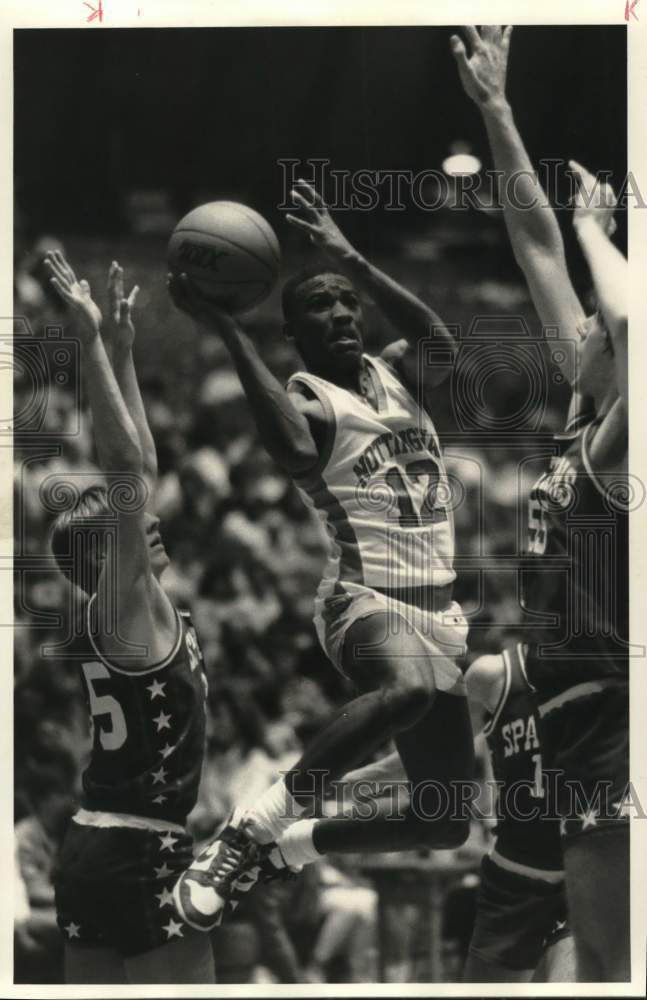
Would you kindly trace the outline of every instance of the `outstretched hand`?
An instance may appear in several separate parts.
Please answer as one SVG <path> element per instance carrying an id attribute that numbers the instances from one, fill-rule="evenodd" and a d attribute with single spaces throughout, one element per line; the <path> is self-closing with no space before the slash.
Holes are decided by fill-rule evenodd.
<path id="1" fill-rule="evenodd" d="M 80 321 L 80 331 L 84 338 L 84 342 L 88 342 L 98 335 L 101 327 L 102 319 L 101 311 L 92 298 L 90 286 L 87 280 L 83 279 L 77 280 L 75 273 L 59 249 L 48 252 L 45 258 L 45 265 L 50 275 L 50 282 L 59 294 L 70 306 L 77 315 Z"/>
<path id="2" fill-rule="evenodd" d="M 479 32 L 475 26 L 466 26 L 465 31 L 472 53 L 468 56 L 465 44 L 458 35 L 452 35 L 450 41 L 453 54 L 457 63 L 460 78 L 467 95 L 479 105 L 483 106 L 498 99 L 504 100 L 508 57 L 512 26 L 503 27 L 484 25 Z"/>
<path id="3" fill-rule="evenodd" d="M 211 331 L 217 333 L 225 338 L 239 331 L 238 325 L 230 313 L 225 308 L 206 296 L 186 273 L 168 273 L 167 278 L 167 286 L 171 299 L 177 308 Z"/>
<path id="4" fill-rule="evenodd" d="M 305 218 L 298 217 L 292 214 L 287 214 L 286 219 L 292 226 L 302 231 L 309 237 L 310 241 L 336 260 L 342 260 L 355 253 L 354 249 L 333 220 L 320 194 L 306 181 L 298 179 L 299 190 L 293 188 L 290 193 L 298 208 L 302 210 Z"/>
<path id="5" fill-rule="evenodd" d="M 133 311 L 140 286 L 135 285 L 126 298 L 124 288 L 124 271 L 117 261 L 113 261 L 109 270 L 107 287 L 109 307 L 109 340 L 116 348 L 126 350 L 132 347 L 135 336 L 135 329 L 133 321 Z"/>
<path id="6" fill-rule="evenodd" d="M 592 218 L 609 238 L 616 230 L 617 226 L 613 216 L 617 201 L 616 197 L 612 188 L 607 182 L 602 182 L 576 161 L 570 159 L 569 164 L 570 169 L 577 181 L 577 191 L 572 201 L 574 212 L 573 222 L 575 226 L 585 218 Z"/>

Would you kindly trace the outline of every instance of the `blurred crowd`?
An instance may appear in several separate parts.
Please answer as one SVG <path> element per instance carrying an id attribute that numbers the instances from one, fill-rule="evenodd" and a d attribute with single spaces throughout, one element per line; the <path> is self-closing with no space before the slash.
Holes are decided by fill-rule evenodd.
<path id="1" fill-rule="evenodd" d="M 128 278 L 140 284 L 135 357 L 159 462 L 159 479 L 153 502 L 172 563 L 162 581 L 176 603 L 191 610 L 203 649 L 209 681 L 208 750 L 200 798 L 189 822 L 198 841 L 212 834 L 234 803 L 259 793 L 297 757 L 300 748 L 352 691 L 321 653 L 310 619 L 324 551 L 320 527 L 260 445 L 238 380 L 218 338 L 200 337 L 186 319 L 173 311 L 164 286 L 163 251 L 72 242 L 64 248 L 101 303 L 110 259 L 122 252 Z M 72 479 L 79 489 L 98 479 L 89 418 L 78 371 L 61 372 L 59 362 L 48 360 L 39 434 L 15 441 L 15 554 L 25 559 L 15 586 L 15 804 L 18 895 L 16 979 L 52 983 L 60 973 L 60 943 L 55 929 L 50 874 L 59 834 L 72 808 L 88 743 L 87 721 L 73 664 L 66 666 L 56 648 L 70 619 L 70 590 L 47 559 L 47 536 L 57 484 Z M 281 982 L 344 977 L 366 982 L 376 978 L 376 895 L 356 861 L 316 865 L 297 884 L 274 891 L 260 912 L 244 914 L 215 943 L 222 980 L 234 954 L 232 982 L 247 969 Z M 458 557 L 513 557 L 519 543 L 519 501 L 532 471 L 505 448 L 454 445 L 448 448 L 448 469 L 463 491 L 455 510 Z M 518 621 L 516 575 L 498 562 L 482 575 L 470 568 L 460 575 L 456 592 L 472 622 L 471 644 L 475 650 L 496 649 Z M 46 283 L 42 255 L 60 241 L 45 236 L 18 249 L 15 284 L 17 337 L 43 337 L 45 328 L 62 328 L 64 338 L 75 336 L 71 319 Z M 247 323 L 268 363 L 279 376 L 287 377 L 298 362 L 282 336 L 275 295 Z M 14 395 L 16 417 L 33 411 L 33 371 L 16 363 Z M 451 393 L 438 394 L 438 425 L 451 427 Z M 469 847 L 476 867 L 488 837 L 478 830 Z M 453 939 L 469 935 L 469 902 Z M 475 884 L 459 878 L 453 905 L 462 913 L 459 895 Z M 403 977 L 402 956 L 393 957 L 393 978 Z M 507 374 L 510 393 L 519 392 Z"/>

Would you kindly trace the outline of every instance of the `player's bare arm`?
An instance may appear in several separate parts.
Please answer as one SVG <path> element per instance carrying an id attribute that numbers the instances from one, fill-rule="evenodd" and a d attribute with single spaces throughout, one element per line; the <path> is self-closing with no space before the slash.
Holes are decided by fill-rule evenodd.
<path id="1" fill-rule="evenodd" d="M 299 180 L 299 190 L 295 189 L 290 193 L 304 217 L 287 214 L 286 219 L 291 225 L 305 233 L 313 244 L 321 249 L 335 265 L 374 301 L 387 320 L 401 335 L 403 339 L 389 346 L 383 354 L 384 358 L 403 374 L 408 382 L 426 387 L 437 385 L 446 378 L 451 369 L 455 344 L 453 336 L 436 313 L 418 298 L 368 261 L 353 247 L 334 221 L 320 194 L 307 182 Z M 433 337 L 438 361 L 421 369 L 418 354 L 419 341 Z"/>
<path id="2" fill-rule="evenodd" d="M 507 67 L 512 27 L 483 26 L 480 33 L 475 27 L 467 26 L 465 30 L 469 53 L 463 40 L 452 35 L 451 45 L 464 91 L 477 105 L 483 117 L 496 170 L 501 172 L 501 189 L 504 217 L 515 258 L 525 276 L 533 302 L 543 326 L 556 326 L 562 338 L 576 340 L 585 314 L 569 278 L 562 235 L 555 215 L 542 188 L 516 125 L 511 107 L 506 96 Z M 574 398 L 571 404 L 570 417 L 587 408 L 587 401 Z M 571 381 L 573 373 L 564 363 L 563 375 Z"/>
<path id="3" fill-rule="evenodd" d="M 600 409 L 604 416 L 591 445 L 591 460 L 600 473 L 624 470 L 626 465 L 628 438 L 628 330 L 627 297 L 628 286 L 627 260 L 609 238 L 610 226 L 616 202 L 614 192 L 607 183 L 601 183 L 586 169 L 574 161 L 569 161 L 578 181 L 578 189 L 573 202 L 573 225 L 591 273 L 601 313 L 610 339 L 614 362 L 615 384 L 609 386 L 607 398 Z"/>
<path id="4" fill-rule="evenodd" d="M 505 667 L 503 655 L 499 654 L 486 654 L 478 657 L 472 662 L 465 675 L 468 696 L 470 700 L 481 704 L 490 712 L 494 712 L 503 692 L 505 681 Z"/>
<path id="5" fill-rule="evenodd" d="M 512 110 L 505 94 L 508 58 L 512 27 L 483 26 L 480 33 L 474 26 L 466 26 L 465 31 L 470 51 L 469 56 L 462 38 L 452 35 L 451 44 L 464 91 L 477 105 L 482 115 L 496 169 L 501 172 L 504 218 L 515 257 L 527 280 L 534 303 L 543 325 L 557 325 L 562 336 L 573 336 L 584 317 L 584 312 L 569 278 L 561 232 L 554 212 L 548 202 L 515 123 Z"/>
<path id="6" fill-rule="evenodd" d="M 133 354 L 135 331 L 133 314 L 139 288 L 136 284 L 126 297 L 123 268 L 114 260 L 109 269 L 107 288 L 108 296 L 108 315 L 102 329 L 102 336 L 124 401 L 137 430 L 142 451 L 144 477 L 150 489 L 157 482 L 157 455 L 153 437 L 148 423 L 135 369 Z"/>
<path id="7" fill-rule="evenodd" d="M 177 618 L 170 602 L 152 573 L 143 502 L 145 490 L 142 451 L 137 429 L 126 407 L 100 335 L 102 315 L 92 298 L 89 284 L 86 280 L 77 281 L 73 270 L 57 250 L 46 258 L 52 285 L 77 314 L 82 345 L 82 355 L 98 451 L 103 471 L 111 475 L 111 486 L 116 483 L 120 474 L 124 476 L 124 493 L 142 491 L 142 496 L 132 503 L 119 504 L 116 547 L 107 546 L 104 565 L 99 579 L 98 604 L 105 617 L 98 616 L 98 640 L 103 653 L 135 671 L 166 658 L 177 638 Z M 141 648 L 141 656 L 132 656 L 132 644 Z M 114 616 L 107 610 L 114 606 Z"/>
<path id="8" fill-rule="evenodd" d="M 187 313 L 210 332 L 221 336 L 230 354 L 239 376 L 256 422 L 259 434 L 266 449 L 275 462 L 289 474 L 297 477 L 306 474 L 317 462 L 319 451 L 316 439 L 325 420 L 322 405 L 295 392 L 288 393 L 264 363 L 250 338 L 231 315 L 201 294 L 195 285 L 185 274 L 168 276 L 169 292 L 176 307 Z"/>

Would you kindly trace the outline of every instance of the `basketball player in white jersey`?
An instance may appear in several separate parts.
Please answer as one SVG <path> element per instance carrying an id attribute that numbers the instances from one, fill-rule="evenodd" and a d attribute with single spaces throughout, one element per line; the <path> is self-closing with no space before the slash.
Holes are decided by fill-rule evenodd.
<path id="1" fill-rule="evenodd" d="M 463 843 L 469 833 L 469 819 L 452 815 L 450 792 L 473 773 L 473 742 L 462 676 L 455 660 L 463 651 L 468 626 L 452 596 L 454 541 L 450 489 L 432 419 L 418 401 L 449 374 L 454 340 L 434 311 L 367 262 L 343 237 L 318 194 L 302 181 L 293 196 L 304 217 L 287 216 L 334 264 L 314 267 L 287 282 L 282 295 L 286 335 L 293 340 L 308 370 L 292 376 L 285 390 L 262 362 L 253 343 L 230 315 L 205 300 L 185 275 L 169 276 L 169 288 L 176 305 L 223 338 L 237 370 L 268 453 L 292 476 L 305 502 L 316 511 L 330 537 L 329 557 L 315 604 L 315 624 L 324 649 L 334 665 L 353 681 L 360 695 L 343 708 L 304 753 L 300 761 L 247 812 L 236 817 L 179 880 L 173 897 L 187 922 L 205 931 L 219 922 L 233 882 L 247 882 L 280 836 L 282 857 L 295 866 L 328 852 L 391 851 L 418 847 L 451 848 Z M 394 738 L 413 790 L 406 820 L 342 818 L 293 824 L 331 782 L 361 762 L 390 738 Z M 403 338 L 388 345 L 379 357 L 369 357 L 363 350 L 364 317 L 355 284 L 368 294 Z M 419 364 L 420 342 L 429 342 L 431 361 Z"/>

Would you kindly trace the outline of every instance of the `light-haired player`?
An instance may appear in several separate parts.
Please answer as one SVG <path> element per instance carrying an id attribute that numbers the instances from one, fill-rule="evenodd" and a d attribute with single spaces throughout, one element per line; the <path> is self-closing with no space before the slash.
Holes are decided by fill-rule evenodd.
<path id="1" fill-rule="evenodd" d="M 99 460 L 107 481 L 86 490 L 54 521 L 51 544 L 60 568 L 77 590 L 82 627 L 68 656 L 77 663 L 92 724 L 91 755 L 83 777 L 83 804 L 71 821 L 62 846 L 55 883 L 58 923 L 65 941 L 65 974 L 67 983 L 100 984 L 202 983 L 215 981 L 209 940 L 194 932 L 176 913 L 169 890 L 192 856 L 192 843 L 184 823 L 196 800 L 204 749 L 206 682 L 200 649 L 190 619 L 174 608 L 158 580 L 169 562 L 159 534 L 159 519 L 145 509 L 148 487 L 156 476 L 156 455 L 137 383 L 132 354 L 134 331 L 131 314 L 136 291 L 124 298 L 122 270 L 114 262 L 109 277 L 111 322 L 106 327 L 86 281 L 79 281 L 58 250 L 46 258 L 53 285 L 75 314 Z"/>
<path id="2" fill-rule="evenodd" d="M 463 86 L 482 112 L 497 170 L 503 171 L 503 191 L 516 190 L 516 202 L 504 196 L 504 215 L 515 256 L 522 269 L 542 323 L 557 327 L 560 337 L 577 342 L 576 372 L 565 370 L 575 394 L 590 399 L 590 410 L 554 440 L 551 462 L 529 495 L 527 567 L 522 574 L 525 608 L 545 624 L 529 631 L 526 671 L 537 696 L 549 767 L 561 773 L 558 796 L 569 912 L 576 945 L 578 981 L 624 981 L 630 978 L 629 873 L 629 828 L 625 799 L 629 779 L 628 642 L 628 499 L 631 493 L 627 476 L 628 426 L 627 369 L 627 261 L 613 243 L 615 197 L 610 189 L 573 160 L 569 165 L 579 187 L 573 204 L 573 224 L 593 281 L 599 309 L 586 317 L 570 281 L 560 229 L 526 153 L 504 92 L 511 27 L 466 28 L 470 52 L 456 35 L 451 40 Z"/>

